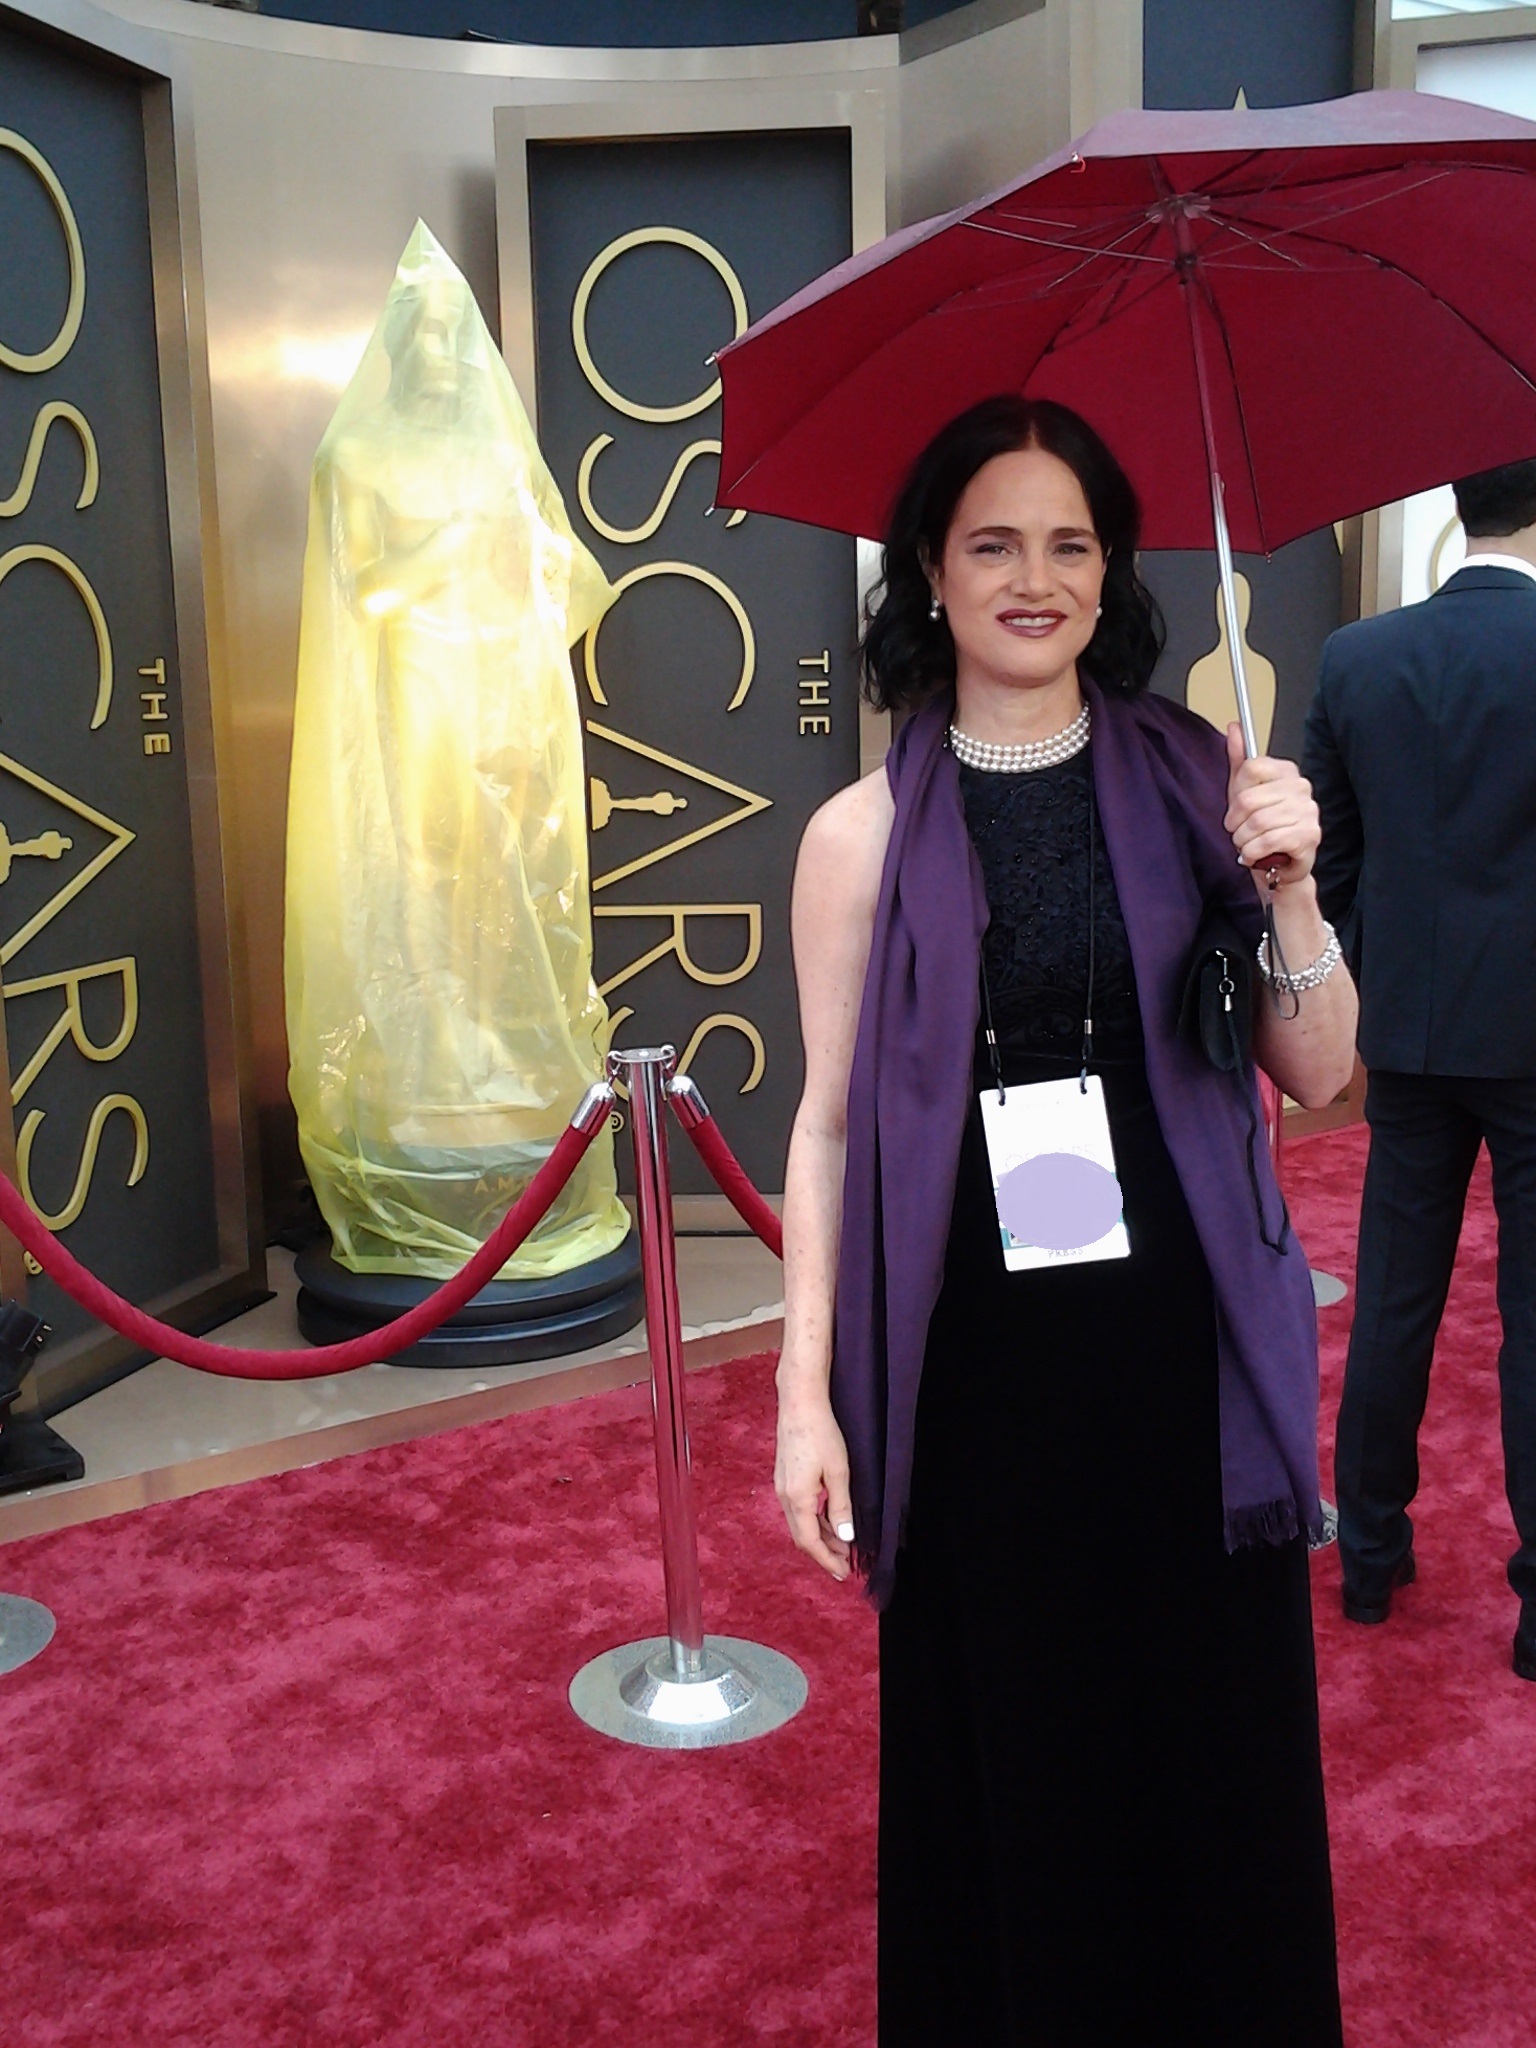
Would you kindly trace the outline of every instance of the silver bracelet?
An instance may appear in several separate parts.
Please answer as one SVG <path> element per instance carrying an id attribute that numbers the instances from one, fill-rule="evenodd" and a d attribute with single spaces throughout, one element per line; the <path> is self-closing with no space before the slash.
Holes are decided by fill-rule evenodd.
<path id="1" fill-rule="evenodd" d="M 1307 966 L 1293 972 L 1285 972 L 1273 969 L 1269 957 L 1268 932 L 1261 938 L 1257 950 L 1257 963 L 1259 972 L 1266 985 L 1295 996 L 1320 986 L 1341 962 L 1342 948 L 1334 928 L 1325 919 L 1324 928 L 1327 934 L 1327 943 L 1322 953 Z"/>

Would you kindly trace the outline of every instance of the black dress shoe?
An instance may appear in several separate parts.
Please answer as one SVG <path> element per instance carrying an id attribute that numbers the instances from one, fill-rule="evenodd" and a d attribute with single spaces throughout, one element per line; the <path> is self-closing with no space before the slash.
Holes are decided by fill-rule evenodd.
<path id="1" fill-rule="evenodd" d="M 1527 1606 L 1524 1610 L 1513 1643 L 1513 1670 L 1518 1677 L 1536 1683 L 1536 1608 Z"/>
<path id="2" fill-rule="evenodd" d="M 1390 1576 L 1383 1592 L 1374 1598 L 1362 1598 L 1351 1593 L 1347 1586 L 1343 1590 L 1342 1601 L 1343 1613 L 1348 1620 L 1365 1625 L 1384 1623 L 1390 1615 L 1393 1592 L 1412 1583 L 1416 1577 L 1415 1552 L 1410 1548 Z M 1536 1657 L 1536 1642 L 1532 1642 L 1532 1653 Z"/>

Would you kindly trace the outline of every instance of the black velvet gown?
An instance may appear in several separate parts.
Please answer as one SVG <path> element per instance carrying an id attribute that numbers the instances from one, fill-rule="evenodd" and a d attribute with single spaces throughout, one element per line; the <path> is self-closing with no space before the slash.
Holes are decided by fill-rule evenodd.
<path id="1" fill-rule="evenodd" d="M 1008 1084 L 1077 1073 L 1087 969 L 1088 846 L 1095 839 L 1095 1032 L 1132 1249 L 1129 1259 L 1024 1273 L 1005 1271 L 976 1104 L 964 1132 L 941 1297 L 931 1324 L 921 1391 L 907 1539 L 881 1629 L 880 2044 L 901 2048 L 1339 2048 L 1341 2037 L 1305 1545 L 1224 1549 L 1211 1279 L 1149 1097 L 1131 959 L 1104 843 L 1090 812 L 1087 752 L 1053 769 L 1012 775 L 961 769 L 962 791 L 992 910 L 984 954 Z M 991 1071 L 978 1041 L 977 1089 Z"/>

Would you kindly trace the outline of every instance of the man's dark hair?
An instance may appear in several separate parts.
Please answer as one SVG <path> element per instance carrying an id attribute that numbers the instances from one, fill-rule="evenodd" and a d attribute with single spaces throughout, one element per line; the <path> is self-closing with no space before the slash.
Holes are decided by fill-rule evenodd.
<path id="1" fill-rule="evenodd" d="M 1536 458 L 1503 465 L 1459 480 L 1453 486 L 1457 511 L 1468 539 L 1509 535 L 1536 522 Z"/>
<path id="2" fill-rule="evenodd" d="M 1146 686 L 1165 639 L 1160 609 L 1136 573 L 1141 510 L 1131 483 L 1103 441 L 1079 415 L 1059 403 L 1005 394 L 983 401 L 947 424 L 916 460 L 898 497 L 885 538 L 883 579 L 867 612 L 862 651 L 866 696 L 880 710 L 914 707 L 955 682 L 955 650 L 946 618 L 931 619 L 927 565 L 941 560 L 950 524 L 967 485 L 987 462 L 1003 454 L 1037 447 L 1065 462 L 1081 484 L 1107 564 L 1102 591 L 1102 614 L 1081 661 L 1082 670 L 1105 690 L 1131 694 Z"/>

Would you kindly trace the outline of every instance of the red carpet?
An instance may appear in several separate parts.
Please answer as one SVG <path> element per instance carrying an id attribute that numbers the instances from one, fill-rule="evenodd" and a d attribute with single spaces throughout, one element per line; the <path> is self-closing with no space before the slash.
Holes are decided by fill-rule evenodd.
<path id="1" fill-rule="evenodd" d="M 1536 2036 L 1536 1686 L 1513 1677 L 1509 1649 L 1519 1610 L 1503 1573 L 1516 1539 L 1503 1493 L 1496 1372 L 1499 1326 L 1494 1297 L 1496 1236 L 1485 1156 L 1476 1171 L 1421 1439 L 1421 1491 L 1414 1512 L 1419 1581 L 1396 1597 L 1391 1621 L 1376 1629 L 1344 1623 L 1338 1608 L 1338 1553 L 1326 1552 L 1314 1562 L 1316 1621 L 1349 2048 L 1530 2048 Z M 1351 1282 L 1366 1132 L 1360 1127 L 1289 1147 L 1282 1175 L 1313 1264 Z M 1352 1306 L 1352 1297 L 1319 1316 L 1323 1336 L 1325 1480 Z"/>
<path id="2" fill-rule="evenodd" d="M 710 1627 L 775 1643 L 808 1669 L 812 1704 L 786 1731 L 736 1752 L 661 1756 L 602 1741 L 568 1714 L 564 1688 L 587 1655 L 660 1624 L 648 1424 L 638 1391 L 425 1440 L 0 1548 L 0 1586 L 47 1601 L 61 1624 L 50 1650 L 0 1685 L 6 1771 L 0 1802 L 0 1898 L 7 1916 L 4 2036 L 22 2048 L 426 2048 L 717 2048 L 731 2040 L 799 2048 L 870 2048 L 874 2038 L 874 1628 L 861 1601 L 792 1562 L 769 1485 L 771 1371 L 752 1360 L 690 1382 Z M 1420 1582 L 1385 1629 L 1346 1629 L 1336 1617 L 1336 1563 L 1319 1560 L 1319 1625 L 1350 2048 L 1529 2048 L 1536 2002 L 1535 1689 L 1512 1679 L 1493 1377 L 1492 1232 L 1479 1184 L 1426 1435 Z M 1315 1263 L 1348 1276 L 1361 1142 L 1351 1133 L 1294 1146 L 1285 1172 Z M 1323 1316 L 1336 1375 L 1348 1305 Z"/>

